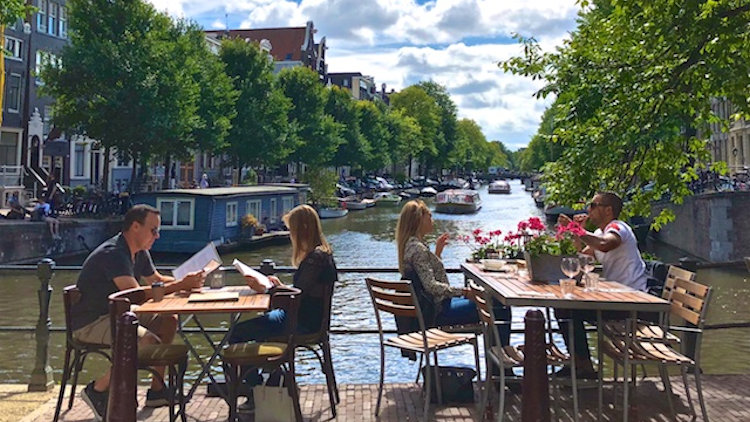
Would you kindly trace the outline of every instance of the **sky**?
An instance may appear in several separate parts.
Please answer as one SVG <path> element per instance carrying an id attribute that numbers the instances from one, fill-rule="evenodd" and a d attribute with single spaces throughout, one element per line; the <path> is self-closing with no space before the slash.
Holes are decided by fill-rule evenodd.
<path id="1" fill-rule="evenodd" d="M 471 118 L 479 124 L 488 140 L 501 140 L 511 151 L 526 146 L 537 129 L 543 112 L 553 99 L 538 100 L 532 96 L 544 83 L 524 77 L 506 74 L 497 66 L 498 62 L 521 54 L 522 48 L 512 37 L 513 33 L 535 37 L 545 51 L 551 51 L 565 40 L 574 29 L 578 8 L 572 0 L 262 0 L 148 0 L 159 10 L 174 16 L 192 19 L 207 29 L 241 29 L 303 26 L 311 19 L 317 31 L 315 42 L 326 36 L 328 72 L 359 72 L 373 77 L 378 88 L 384 83 L 397 91 L 424 80 L 432 80 L 446 87 L 458 108 L 459 118 Z"/>

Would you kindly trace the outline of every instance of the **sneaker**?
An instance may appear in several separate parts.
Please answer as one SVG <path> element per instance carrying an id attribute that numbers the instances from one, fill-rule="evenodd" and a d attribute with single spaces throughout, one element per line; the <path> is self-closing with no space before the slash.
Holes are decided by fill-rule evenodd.
<path id="1" fill-rule="evenodd" d="M 254 404 L 254 399 L 251 395 L 245 402 L 239 405 L 238 405 L 237 409 L 238 413 L 246 414 L 249 413 L 253 413 L 255 409 Z"/>
<path id="2" fill-rule="evenodd" d="M 99 392 L 94 389 L 94 383 L 92 380 L 84 389 L 81 393 L 81 397 L 86 404 L 91 408 L 95 418 L 98 422 L 102 422 L 106 411 L 108 398 L 108 392 Z"/>
<path id="3" fill-rule="evenodd" d="M 146 396 L 145 407 L 154 408 L 163 407 L 169 405 L 170 390 L 167 388 L 163 388 L 159 390 L 154 390 L 149 388 Z"/>

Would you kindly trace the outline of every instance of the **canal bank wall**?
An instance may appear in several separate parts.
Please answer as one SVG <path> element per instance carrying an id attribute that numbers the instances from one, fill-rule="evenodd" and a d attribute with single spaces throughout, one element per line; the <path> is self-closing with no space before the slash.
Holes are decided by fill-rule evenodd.
<path id="1" fill-rule="evenodd" d="M 718 192 L 687 197 L 682 204 L 677 205 L 663 201 L 655 203 L 651 208 L 654 216 L 666 208 L 671 209 L 675 215 L 675 221 L 665 226 L 655 235 L 660 241 L 685 251 L 704 260 L 716 263 L 741 262 L 745 256 L 750 256 L 750 192 Z"/>
<path id="2" fill-rule="evenodd" d="M 95 248 L 101 243 L 121 230 L 122 219 L 103 220 L 83 219 L 71 219 L 61 218 L 60 223 L 60 239 L 53 239 L 46 222 L 38 222 L 10 220 L 0 222 L 0 264 L 7 264 L 32 262 L 45 257 L 56 258 L 84 253 Z"/>

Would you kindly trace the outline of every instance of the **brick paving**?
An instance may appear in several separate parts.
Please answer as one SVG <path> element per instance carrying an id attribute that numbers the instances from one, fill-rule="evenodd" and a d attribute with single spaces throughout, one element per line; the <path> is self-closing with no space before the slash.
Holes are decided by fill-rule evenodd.
<path id="1" fill-rule="evenodd" d="M 420 391 L 414 384 L 389 384 L 385 386 L 380 418 L 373 415 L 377 394 L 377 385 L 368 384 L 340 385 L 341 403 L 337 406 L 338 417 L 332 420 L 325 385 L 309 385 L 301 387 L 301 406 L 305 420 L 320 421 L 363 421 L 400 422 L 421 420 L 422 406 Z M 711 420 L 726 422 L 750 421 L 750 375 L 708 375 L 704 378 L 704 392 Z M 629 420 L 646 421 L 671 421 L 666 398 L 657 379 L 648 378 L 639 383 L 637 390 L 638 407 Z M 200 388 L 187 407 L 188 421 L 225 421 L 227 417 L 227 406 L 221 399 L 204 396 L 205 388 Z M 430 418 L 434 421 L 479 421 L 479 413 L 474 404 L 438 407 Z M 596 421 L 597 407 L 597 389 L 580 390 L 580 421 Z M 622 417 L 622 388 L 616 389 L 617 405 L 613 406 L 613 387 L 606 386 L 604 396 L 605 410 L 604 421 L 619 421 Z M 675 406 L 679 421 L 691 420 L 690 411 L 684 393 L 681 378 L 672 376 Z M 70 422 L 93 421 L 92 413 L 81 399 L 77 397 L 71 411 L 63 411 L 60 420 Z M 555 421 L 555 410 L 554 397 L 559 396 L 560 421 L 573 421 L 570 389 L 563 389 L 557 395 L 553 389 L 552 417 Z M 521 395 L 508 394 L 506 404 L 506 421 L 520 421 Z M 51 421 L 56 400 L 52 399 L 22 422 Z M 168 414 L 165 408 L 153 410 L 140 408 L 138 412 L 138 421 L 168 421 Z M 691 394 L 699 416 L 700 412 L 694 388 L 691 384 Z M 139 391 L 139 400 L 143 401 L 146 390 L 142 387 Z M 253 421 L 252 416 L 244 416 L 243 422 Z"/>

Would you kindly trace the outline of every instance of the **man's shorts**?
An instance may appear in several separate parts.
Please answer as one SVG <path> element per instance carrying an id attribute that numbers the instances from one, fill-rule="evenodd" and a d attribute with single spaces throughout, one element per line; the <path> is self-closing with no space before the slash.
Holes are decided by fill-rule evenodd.
<path id="1" fill-rule="evenodd" d="M 111 345 L 111 324 L 109 314 L 98 317 L 97 320 L 73 332 L 74 339 L 82 342 L 94 344 L 102 344 Z M 158 318 L 158 314 L 143 314 L 138 317 L 139 324 L 137 328 L 137 333 L 139 340 L 151 332 L 158 331 L 162 318 Z"/>

